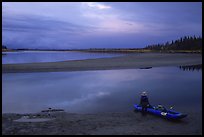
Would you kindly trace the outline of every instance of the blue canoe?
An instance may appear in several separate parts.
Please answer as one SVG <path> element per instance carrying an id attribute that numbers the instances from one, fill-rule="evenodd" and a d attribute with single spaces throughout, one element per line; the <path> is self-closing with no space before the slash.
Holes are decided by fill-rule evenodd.
<path id="1" fill-rule="evenodd" d="M 179 119 L 181 119 L 187 116 L 187 114 L 185 114 L 171 110 L 162 111 L 162 110 L 157 109 L 157 107 L 149 107 L 151 108 L 147 108 L 147 112 L 161 117 L 169 119 L 176 119 L 174 120 Z M 142 111 L 142 107 L 139 105 L 135 104 L 134 107 L 136 111 Z"/>

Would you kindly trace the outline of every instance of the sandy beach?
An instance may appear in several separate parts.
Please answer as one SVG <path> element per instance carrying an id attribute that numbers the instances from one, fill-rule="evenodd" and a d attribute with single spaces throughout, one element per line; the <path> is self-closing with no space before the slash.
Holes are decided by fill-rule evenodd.
<path id="1" fill-rule="evenodd" d="M 15 121 L 23 116 L 23 114 L 2 114 L 2 134 L 5 135 L 26 135 L 24 134 L 33 135 L 202 135 L 202 124 L 197 122 L 203 119 L 201 118 L 200 120 L 200 116 L 195 119 L 191 118 L 198 114 L 191 113 L 191 115 L 179 121 L 171 121 L 152 115 L 148 114 L 144 116 L 139 112 L 108 113 L 88 114 L 78 114 L 63 112 L 54 112 L 51 116 L 47 116 L 47 114 L 38 113 L 34 114 L 25 114 L 30 117 L 35 116 L 35 118 L 49 118 L 51 119 L 47 121 L 29 122 L 23 122 Z"/>
<path id="2" fill-rule="evenodd" d="M 202 64 L 202 54 L 190 54 L 174 53 L 170 54 L 166 53 L 142 53 L 138 54 L 132 55 L 134 54 L 118 57 L 107 58 L 93 59 L 80 60 L 70 61 L 54 62 L 38 63 L 34 63 L 12 64 L 2 64 L 2 72 L 5 73 L 9 73 L 30 72 L 46 72 L 67 71 L 75 71 L 96 70 L 100 70 L 121 69 L 141 68 L 152 67 L 172 66 L 176 66 L 201 64 Z"/>

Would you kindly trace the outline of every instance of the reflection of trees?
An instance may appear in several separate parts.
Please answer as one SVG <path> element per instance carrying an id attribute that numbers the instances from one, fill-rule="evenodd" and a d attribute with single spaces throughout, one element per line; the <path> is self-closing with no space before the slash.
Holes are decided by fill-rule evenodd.
<path id="1" fill-rule="evenodd" d="M 202 64 L 198 64 L 200 65 L 195 65 L 183 66 L 179 66 L 180 69 L 184 71 L 196 71 L 194 70 L 198 71 L 201 70 L 202 72 Z"/>
<path id="2" fill-rule="evenodd" d="M 142 69 L 151 69 L 153 67 L 145 67 L 143 68 L 139 68 Z"/>

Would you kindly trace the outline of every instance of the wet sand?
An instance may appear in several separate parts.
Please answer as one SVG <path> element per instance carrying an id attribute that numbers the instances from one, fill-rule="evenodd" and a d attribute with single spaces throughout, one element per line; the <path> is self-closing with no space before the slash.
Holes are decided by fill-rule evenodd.
<path id="1" fill-rule="evenodd" d="M 174 53 L 170 54 L 166 53 L 139 53 L 141 54 L 130 55 L 118 57 L 107 58 L 93 59 L 81 60 L 69 61 L 55 62 L 37 63 L 33 63 L 11 64 L 2 64 L 2 73 L 11 73 L 32 72 L 47 72 L 66 71 L 75 71 L 96 70 L 101 70 L 122 69 L 141 68 L 152 67 L 173 66 L 191 65 L 202 64 L 202 54 L 188 54 Z"/>
<path id="2" fill-rule="evenodd" d="M 5 135 L 26 135 L 24 134 L 33 135 L 202 135 L 202 119 L 201 115 L 197 116 L 196 117 L 197 113 L 192 113 L 187 117 L 179 121 L 171 121 L 152 115 L 148 114 L 144 116 L 139 112 L 108 113 L 88 114 L 78 114 L 63 112 L 59 112 L 49 115 L 40 113 L 32 114 L 27 114 L 27 116 L 36 115 L 38 119 L 41 118 L 51 118 L 47 121 L 35 122 L 18 122 L 14 120 L 19 119 L 24 115 L 22 114 L 2 114 L 2 134 Z"/>

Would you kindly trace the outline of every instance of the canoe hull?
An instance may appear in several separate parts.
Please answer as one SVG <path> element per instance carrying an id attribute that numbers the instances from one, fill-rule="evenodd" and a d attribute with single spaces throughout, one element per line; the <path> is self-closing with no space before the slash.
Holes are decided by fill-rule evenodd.
<path id="1" fill-rule="evenodd" d="M 187 116 L 187 114 L 182 114 L 182 113 L 170 110 L 165 111 L 167 112 L 162 112 L 161 110 L 157 110 L 153 107 L 154 108 L 147 108 L 147 112 L 161 117 L 169 119 L 181 119 Z M 142 107 L 139 105 L 135 104 L 134 107 L 136 111 L 140 111 L 141 112 L 142 111 Z"/>

